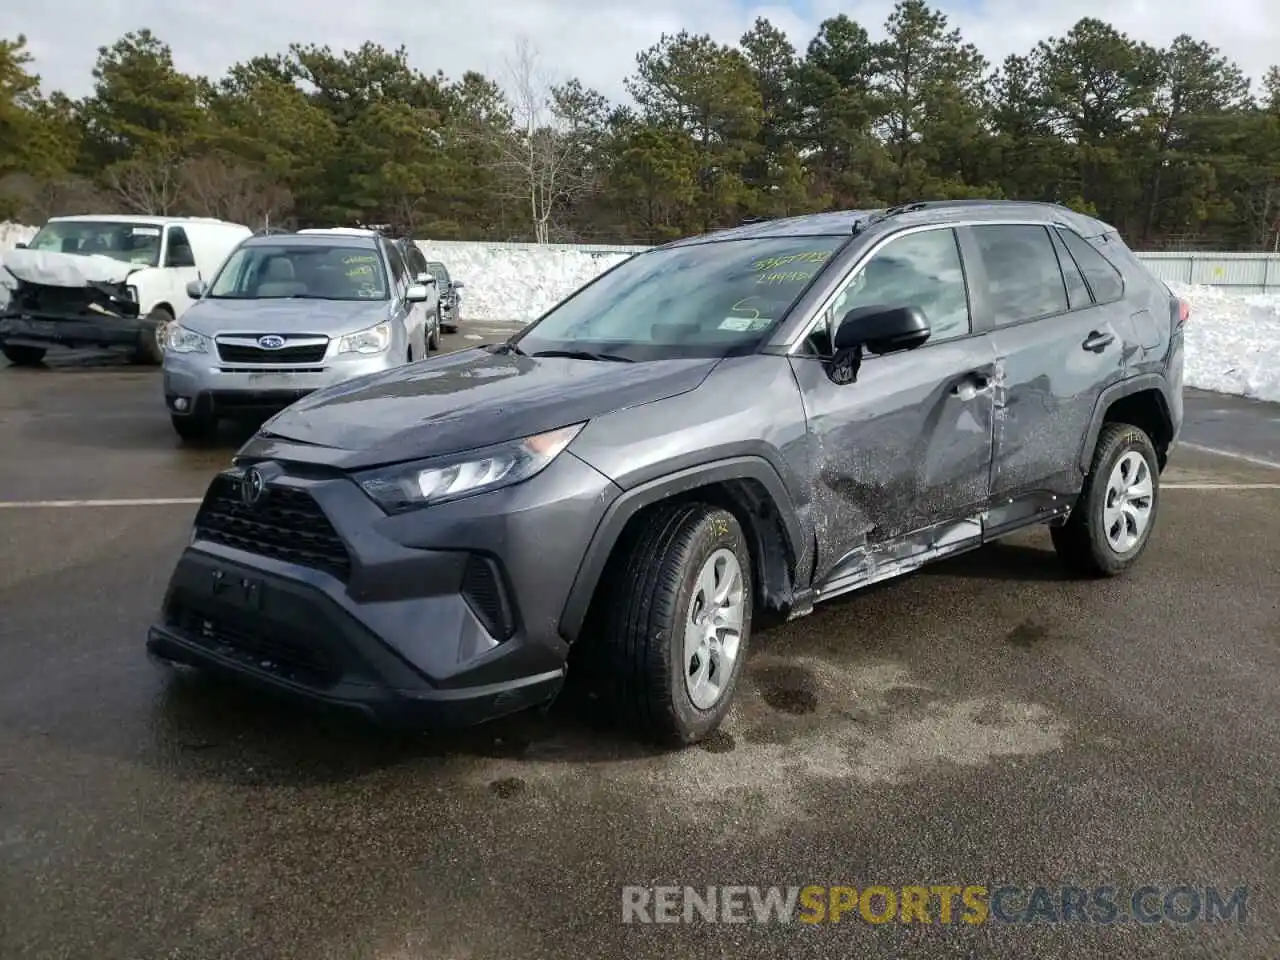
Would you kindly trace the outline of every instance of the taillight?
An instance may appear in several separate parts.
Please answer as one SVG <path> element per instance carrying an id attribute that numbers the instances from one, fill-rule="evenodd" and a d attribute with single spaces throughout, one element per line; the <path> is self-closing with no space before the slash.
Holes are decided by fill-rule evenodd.
<path id="1" fill-rule="evenodd" d="M 1190 315 L 1190 307 L 1186 300 L 1176 299 L 1178 319 L 1178 326 L 1185 324 L 1188 320 Z"/>

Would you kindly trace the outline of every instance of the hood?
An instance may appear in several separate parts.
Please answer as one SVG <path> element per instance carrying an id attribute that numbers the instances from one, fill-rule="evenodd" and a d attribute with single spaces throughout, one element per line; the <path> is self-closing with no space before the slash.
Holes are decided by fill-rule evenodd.
<path id="1" fill-rule="evenodd" d="M 695 389 L 719 361 L 715 359 L 674 359 L 631 364 L 563 358 L 539 358 L 475 348 L 354 380 L 309 395 L 266 422 L 260 435 L 242 451 L 245 456 L 309 460 L 349 469 L 455 453 L 580 422 L 621 409 L 671 397 Z M 274 438 L 306 445 L 280 444 Z"/>
<path id="2" fill-rule="evenodd" d="M 26 249 L 12 249 L 4 253 L 0 261 L 11 274 L 22 281 L 35 284 L 60 287 L 83 287 L 93 283 L 120 283 L 133 273 L 148 268 L 144 265 L 128 263 L 98 254 L 86 255 Z"/>
<path id="3" fill-rule="evenodd" d="M 303 333 L 334 336 L 364 329 L 387 319 L 389 303 L 384 300 L 369 301 L 365 300 L 340 301 L 316 299 L 217 299 L 205 298 L 193 304 L 183 316 L 182 326 L 207 336 L 226 332 L 294 334 Z"/>

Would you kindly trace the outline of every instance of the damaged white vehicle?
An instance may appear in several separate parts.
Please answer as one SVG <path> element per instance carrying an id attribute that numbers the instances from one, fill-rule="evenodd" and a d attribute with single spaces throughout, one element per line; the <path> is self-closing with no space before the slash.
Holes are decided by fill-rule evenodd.
<path id="1" fill-rule="evenodd" d="M 14 365 L 40 364 L 50 347 L 115 349 L 127 351 L 137 363 L 160 364 L 169 324 L 181 317 L 191 302 L 185 293 L 187 284 L 213 275 L 238 243 L 253 233 L 247 226 L 214 219 L 111 215 L 89 215 L 51 218 L 29 242 L 0 256 L 0 351 Z"/>

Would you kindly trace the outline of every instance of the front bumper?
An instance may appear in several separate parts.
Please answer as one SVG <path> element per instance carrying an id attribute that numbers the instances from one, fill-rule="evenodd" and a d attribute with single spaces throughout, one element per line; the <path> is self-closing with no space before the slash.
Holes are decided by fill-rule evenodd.
<path id="1" fill-rule="evenodd" d="M 213 354 L 165 354 L 163 369 L 163 387 L 166 404 L 171 414 L 179 416 L 248 416 L 276 412 L 315 391 L 361 376 L 385 371 L 398 365 L 391 350 L 371 357 L 325 360 L 313 365 L 251 367 L 222 362 Z"/>
<path id="2" fill-rule="evenodd" d="M 191 542 L 173 572 L 159 621 L 148 631 L 147 647 L 154 655 L 241 678 L 254 685 L 317 704 L 347 708 L 379 722 L 433 726 L 467 726 L 550 702 L 563 684 L 568 648 L 558 631 L 558 618 L 577 572 L 577 562 L 617 488 L 589 466 L 564 453 L 547 470 L 526 484 L 389 518 L 350 479 L 310 467 L 304 475 L 275 475 L 262 507 L 231 507 L 228 475 L 215 480 L 199 512 Z M 264 530 L 287 522 L 293 529 L 268 536 Z"/>
<path id="3" fill-rule="evenodd" d="M 136 347 L 143 328 L 143 319 L 103 315 L 87 319 L 8 314 L 0 316 L 0 345 L 8 345 L 37 347 L 61 346 L 70 348 L 91 347 Z"/>

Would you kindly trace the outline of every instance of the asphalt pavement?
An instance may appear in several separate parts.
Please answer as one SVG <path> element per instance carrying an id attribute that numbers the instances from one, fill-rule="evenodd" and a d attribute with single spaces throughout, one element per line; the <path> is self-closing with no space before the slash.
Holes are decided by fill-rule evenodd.
<path id="1" fill-rule="evenodd" d="M 0 370 L 0 958 L 366 958 L 380 960 L 753 957 L 1270 958 L 1280 952 L 1280 467 L 1280 407 L 1188 392 L 1187 442 L 1237 454 L 1235 458 L 1182 448 L 1164 479 L 1160 525 L 1143 563 L 1123 579 L 1089 583 L 1064 578 L 1041 530 L 818 608 L 811 616 L 756 634 L 740 703 L 721 736 L 680 754 L 644 750 L 569 708 L 454 737 L 387 735 L 287 709 L 226 684 L 170 675 L 145 659 L 143 641 L 205 485 L 245 436 L 232 430 L 211 449 L 183 449 L 162 412 L 157 372 L 77 356 L 38 370 Z M 623 923 L 624 886 L 799 886 L 1019 886 L 1005 910 L 1025 907 L 1030 887 L 1120 888 L 1116 922 L 963 923 L 938 923 L 872 923 L 855 907 L 838 923 Z M 1244 921 L 1139 923 L 1128 914 L 1128 892 L 1141 886 L 1198 888 L 1248 889 Z"/>

